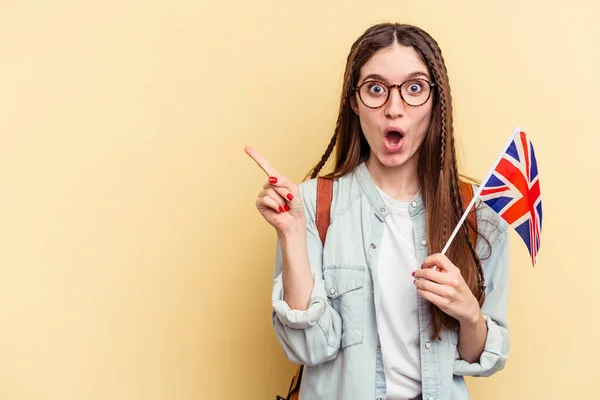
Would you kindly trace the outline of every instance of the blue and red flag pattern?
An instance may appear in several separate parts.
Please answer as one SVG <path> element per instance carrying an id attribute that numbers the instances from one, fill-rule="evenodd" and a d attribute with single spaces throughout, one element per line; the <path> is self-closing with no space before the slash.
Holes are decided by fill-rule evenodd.
<path id="1" fill-rule="evenodd" d="M 519 130 L 513 137 L 490 177 L 483 185 L 479 198 L 486 203 L 508 223 L 512 226 L 524 241 L 529 251 L 534 266 L 540 246 L 542 223 L 542 206 L 541 195 L 537 164 L 533 146 L 524 133 Z"/>

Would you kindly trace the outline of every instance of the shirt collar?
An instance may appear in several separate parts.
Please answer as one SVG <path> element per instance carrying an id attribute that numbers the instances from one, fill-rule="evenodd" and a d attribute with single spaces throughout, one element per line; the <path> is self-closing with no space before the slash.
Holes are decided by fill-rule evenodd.
<path id="1" fill-rule="evenodd" d="M 360 187 L 363 193 L 366 197 L 378 218 L 383 222 L 389 213 L 389 212 L 384 201 L 379 193 L 365 162 L 361 162 L 355 170 L 355 175 L 358 181 Z M 409 203 L 409 212 L 412 218 L 424 212 L 424 204 L 420 190 Z"/>

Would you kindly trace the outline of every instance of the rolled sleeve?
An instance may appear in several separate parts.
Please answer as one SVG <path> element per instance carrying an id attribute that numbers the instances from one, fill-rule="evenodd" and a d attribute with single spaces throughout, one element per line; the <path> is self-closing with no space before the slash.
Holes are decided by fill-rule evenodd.
<path id="1" fill-rule="evenodd" d="M 508 353 L 508 341 L 507 330 L 501 327 L 488 316 L 483 315 L 488 328 L 488 333 L 483 352 L 480 357 L 479 362 L 475 363 L 470 363 L 464 360 L 459 359 L 455 361 L 454 370 L 456 375 L 471 376 L 488 376 L 500 370 L 504 367 Z"/>
<path id="2" fill-rule="evenodd" d="M 303 311 L 291 309 L 287 303 L 283 299 L 283 287 L 281 273 L 275 280 L 273 290 L 273 297 L 272 301 L 273 309 L 280 322 L 284 325 L 294 329 L 305 329 L 314 325 L 323 315 L 327 308 L 327 298 L 323 282 L 319 279 L 315 279 L 313 274 L 314 283 L 312 291 L 310 296 L 308 309 Z"/>

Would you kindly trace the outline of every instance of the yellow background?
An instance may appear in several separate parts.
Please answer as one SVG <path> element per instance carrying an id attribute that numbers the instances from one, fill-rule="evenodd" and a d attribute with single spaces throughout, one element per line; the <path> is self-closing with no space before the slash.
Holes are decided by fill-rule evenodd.
<path id="1" fill-rule="evenodd" d="M 287 390 L 294 366 L 284 358 L 270 326 L 270 294 L 275 235 L 254 209 L 255 197 L 266 178 L 243 152 L 244 144 L 254 145 L 282 172 L 298 182 L 317 160 L 332 136 L 344 64 L 351 44 L 370 24 L 386 21 L 409 22 L 423 27 L 439 41 L 447 62 L 452 86 L 462 171 L 481 180 L 516 124 L 522 126 L 536 146 L 544 199 L 543 244 L 536 269 L 531 268 L 525 247 L 512 231 L 510 317 L 512 350 L 506 369 L 490 379 L 468 379 L 473 399 L 593 399 L 600 381 L 598 230 L 598 177 L 600 62 L 600 7 L 596 1 L 559 2 L 511 0 L 501 2 L 455 1 L 235 1 L 0 1 L 0 5 L 0 398 L 4 400 L 135 399 L 271 399 Z"/>

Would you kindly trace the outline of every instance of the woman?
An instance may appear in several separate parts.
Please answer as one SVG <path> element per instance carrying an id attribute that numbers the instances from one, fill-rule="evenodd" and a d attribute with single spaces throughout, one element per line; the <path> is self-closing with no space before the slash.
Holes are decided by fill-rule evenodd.
<path id="1" fill-rule="evenodd" d="M 445 256 L 439 254 L 463 213 L 454 144 L 450 87 L 442 53 L 434 38 L 415 26 L 383 23 L 370 28 L 354 42 L 347 60 L 338 120 L 329 147 L 310 175 L 316 178 L 335 147 L 336 155 L 333 173 L 324 177 L 334 179 L 329 228 L 323 247 L 315 223 L 317 182 L 314 178 L 297 186 L 275 170 L 250 147 L 245 150 L 270 176 L 256 202 L 259 212 L 277 231 L 278 239 L 273 296 L 273 322 L 277 338 L 290 360 L 305 365 L 299 399 L 470 399 L 463 376 L 488 376 L 503 368 L 508 355 L 509 344 L 506 314 L 508 287 L 508 250 L 507 225 L 482 202 L 477 207 L 478 240 L 473 247 L 465 225 L 456 237 Z"/>

